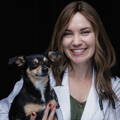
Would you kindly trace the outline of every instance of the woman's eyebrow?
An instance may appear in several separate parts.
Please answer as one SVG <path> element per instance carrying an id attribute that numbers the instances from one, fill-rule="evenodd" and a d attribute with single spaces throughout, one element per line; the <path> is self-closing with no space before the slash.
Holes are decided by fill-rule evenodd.
<path id="1" fill-rule="evenodd" d="M 71 32 L 71 30 L 70 29 L 66 29 L 65 32 Z"/>
<path id="2" fill-rule="evenodd" d="M 88 30 L 92 30 L 92 28 L 90 27 L 84 27 L 79 30 L 81 31 Z"/>
<path id="3" fill-rule="evenodd" d="M 90 27 L 82 27 L 84 28 L 80 28 L 80 31 L 88 30 L 92 30 L 92 28 Z M 73 30 L 67 29 L 66 28 L 65 32 L 71 32 Z"/>

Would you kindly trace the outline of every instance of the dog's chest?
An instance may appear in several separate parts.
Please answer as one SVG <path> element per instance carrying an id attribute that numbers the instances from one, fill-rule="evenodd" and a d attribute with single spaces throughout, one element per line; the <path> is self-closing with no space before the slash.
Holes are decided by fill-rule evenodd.
<path id="1" fill-rule="evenodd" d="M 46 102 L 45 97 L 46 84 L 45 82 L 41 81 L 36 81 L 34 84 L 34 85 L 37 90 L 39 90 L 39 91 L 41 94 L 41 100 L 44 102 Z"/>

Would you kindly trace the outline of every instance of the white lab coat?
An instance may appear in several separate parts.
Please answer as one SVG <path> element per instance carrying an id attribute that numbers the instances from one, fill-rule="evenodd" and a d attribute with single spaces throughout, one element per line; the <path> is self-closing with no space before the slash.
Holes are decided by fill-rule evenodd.
<path id="1" fill-rule="evenodd" d="M 116 109 L 113 109 L 111 105 L 108 104 L 110 103 L 106 100 L 103 101 L 103 111 L 100 110 L 100 109 L 97 92 L 96 92 L 94 84 L 94 71 L 93 73 L 92 86 L 89 93 L 85 107 L 83 113 L 81 120 L 120 120 L 120 78 L 111 78 L 112 84 L 113 89 L 117 95 L 119 99 L 119 101 L 115 101 Z M 68 83 L 69 83 L 68 75 L 68 71 L 66 68 L 66 70 L 63 77 L 63 81 L 61 86 L 55 86 L 55 81 L 53 76 L 51 72 L 50 75 L 50 82 L 51 86 L 55 91 L 57 95 L 60 106 L 60 108 L 56 111 L 58 116 L 58 120 L 71 120 L 70 105 L 70 95 Z M 6 98 L 0 101 L 0 120 L 8 120 L 8 113 L 10 106 L 11 103 L 14 98 L 19 92 L 23 84 L 23 80 L 19 80 L 21 81 L 17 82 L 11 94 Z"/>

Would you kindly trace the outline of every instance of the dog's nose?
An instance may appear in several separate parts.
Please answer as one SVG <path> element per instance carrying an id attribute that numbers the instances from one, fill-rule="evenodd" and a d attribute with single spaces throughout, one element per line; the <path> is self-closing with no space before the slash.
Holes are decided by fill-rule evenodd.
<path id="1" fill-rule="evenodd" d="M 42 70 L 43 73 L 47 73 L 48 72 L 48 68 L 46 67 L 45 66 Z"/>

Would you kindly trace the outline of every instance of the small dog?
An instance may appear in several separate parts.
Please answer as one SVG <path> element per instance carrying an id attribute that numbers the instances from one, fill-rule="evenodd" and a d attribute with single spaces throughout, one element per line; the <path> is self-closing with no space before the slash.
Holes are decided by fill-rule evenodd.
<path id="1" fill-rule="evenodd" d="M 23 86 L 21 90 L 17 96 L 15 98 L 12 103 L 9 113 L 9 119 L 12 120 L 29 120 L 32 112 L 36 112 L 37 113 L 37 117 L 36 120 L 42 120 L 42 118 L 46 105 L 47 104 L 49 103 L 55 106 L 59 106 L 57 98 L 55 94 L 54 90 L 51 90 L 49 81 L 49 77 L 48 73 L 51 71 L 50 66 L 53 64 L 60 58 L 61 54 L 60 52 L 56 51 L 50 51 L 46 53 L 38 55 L 22 56 L 18 56 L 11 58 L 10 57 L 9 64 L 14 64 L 21 69 L 22 73 L 22 77 L 24 81 Z"/>

